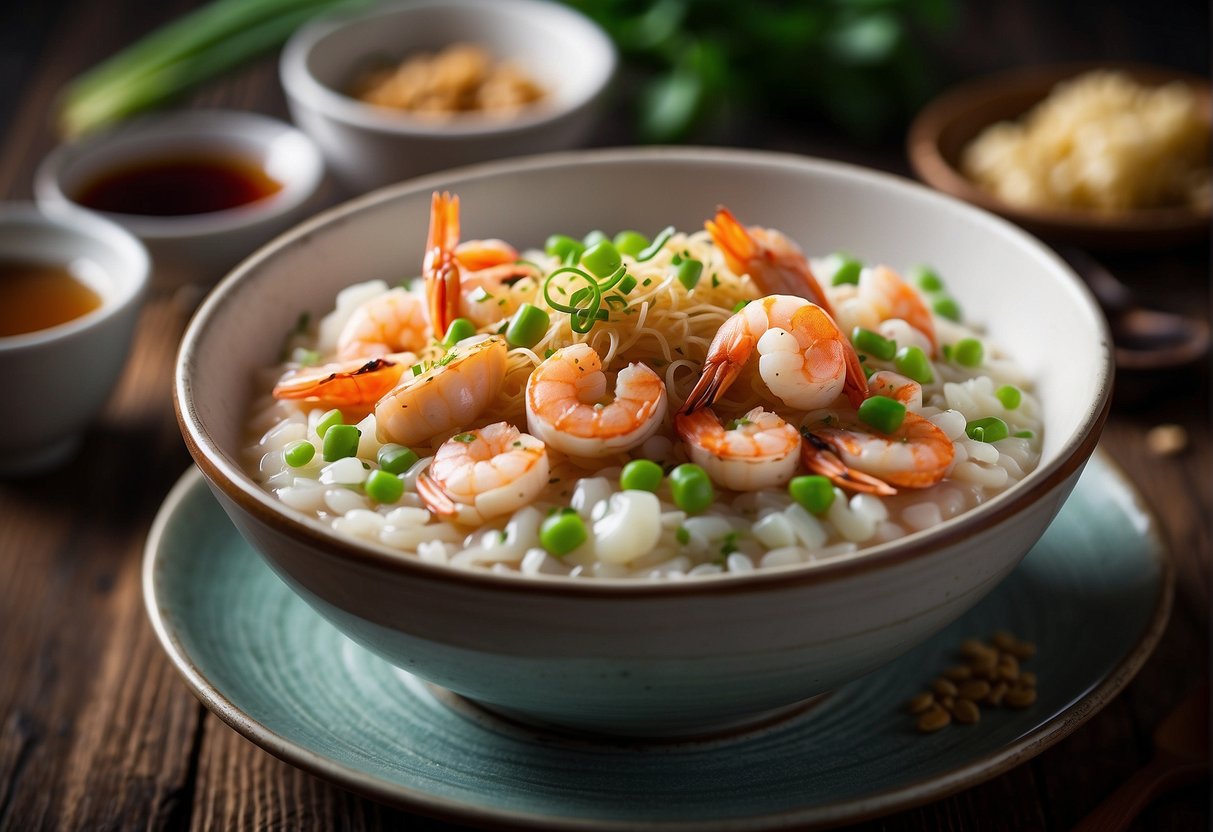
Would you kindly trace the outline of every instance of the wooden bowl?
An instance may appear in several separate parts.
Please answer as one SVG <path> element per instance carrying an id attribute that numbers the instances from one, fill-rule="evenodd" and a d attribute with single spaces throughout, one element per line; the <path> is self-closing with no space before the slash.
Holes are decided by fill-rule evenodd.
<path id="1" fill-rule="evenodd" d="M 931 186 L 1007 218 L 1043 238 L 1103 249 L 1132 249 L 1160 247 L 1197 241 L 1209 234 L 1211 210 L 1182 207 L 1142 209 L 1113 214 L 1070 209 L 1048 210 L 1013 206 L 998 199 L 962 174 L 959 160 L 964 149 L 990 124 L 1020 117 L 1048 95 L 1057 83 L 1094 69 L 1122 70 L 1140 83 L 1154 86 L 1180 79 L 1198 91 L 1206 121 L 1210 116 L 1210 82 L 1204 77 L 1176 70 L 1137 64 L 1075 63 L 1024 68 L 979 79 L 952 89 L 929 103 L 913 121 L 908 136 L 908 155 L 918 177 Z"/>

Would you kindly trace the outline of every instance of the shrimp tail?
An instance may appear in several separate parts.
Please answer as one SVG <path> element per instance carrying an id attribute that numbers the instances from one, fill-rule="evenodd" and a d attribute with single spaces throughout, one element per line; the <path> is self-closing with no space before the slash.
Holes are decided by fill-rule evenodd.
<path id="1" fill-rule="evenodd" d="M 428 469 L 419 474 L 416 480 L 416 492 L 429 511 L 443 517 L 451 517 L 457 513 L 458 507 L 429 473 Z"/>
<path id="2" fill-rule="evenodd" d="M 679 412 L 688 414 L 717 402 L 737 378 L 756 345 L 756 341 L 747 331 L 744 320 L 740 314 L 735 314 L 721 326 L 709 347 L 702 374 L 688 396 Z"/>
<path id="3" fill-rule="evenodd" d="M 754 257 L 757 252 L 757 243 L 746 229 L 726 207 L 717 205 L 717 212 L 714 218 L 705 222 L 705 227 L 715 243 L 729 259 L 731 269 L 733 262 L 742 263 Z"/>
<path id="4" fill-rule="evenodd" d="M 460 269 L 455 254 L 460 235 L 459 210 L 459 198 L 446 192 L 434 192 L 432 198 L 430 223 L 423 266 L 431 323 L 436 338 L 441 338 L 453 320 L 459 316 L 461 278 Z"/>
<path id="5" fill-rule="evenodd" d="M 844 356 L 846 367 L 843 390 L 853 408 L 857 409 L 869 395 L 869 384 L 860 359 L 850 340 L 844 337 L 842 341 L 844 348 Z"/>
<path id="6" fill-rule="evenodd" d="M 788 294 L 807 299 L 819 306 L 833 319 L 834 312 L 828 298 L 812 271 L 808 260 L 792 242 L 776 232 L 761 228 L 747 229 L 725 206 L 717 206 L 717 212 L 714 218 L 704 223 L 716 246 L 722 251 L 731 270 L 738 274 L 749 273 L 765 294 Z M 760 260 L 762 264 L 755 268 L 754 260 Z"/>
<path id="7" fill-rule="evenodd" d="M 802 435 L 805 440 L 801 447 L 802 460 L 806 468 L 814 473 L 826 476 L 836 485 L 846 490 L 883 496 L 894 496 L 898 490 L 882 480 L 847 466 L 837 454 L 829 442 L 810 431 L 802 431 Z"/>

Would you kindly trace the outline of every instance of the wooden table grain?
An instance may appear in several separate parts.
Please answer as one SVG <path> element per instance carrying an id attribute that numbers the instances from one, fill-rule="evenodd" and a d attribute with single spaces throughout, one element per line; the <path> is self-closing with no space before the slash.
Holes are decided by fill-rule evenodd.
<path id="1" fill-rule="evenodd" d="M 172 413 L 170 390 L 175 348 L 197 296 L 188 292 L 156 291 L 143 309 L 129 365 L 103 412 L 88 433 L 84 451 L 61 472 L 0 482 L 0 830 L 61 829 L 446 829 L 454 827 L 378 805 L 284 764 L 231 731 L 194 699 L 162 653 L 144 613 L 140 584 L 141 550 L 157 506 L 189 462 Z M 1131 477 L 1156 513 L 1178 575 L 1172 619 L 1154 655 L 1127 689 L 1079 730 L 1030 762 L 975 788 L 931 804 L 862 825 L 858 829 L 1068 829 L 1148 761 L 1152 726 L 1208 674 L 1211 486 L 1209 367 L 1204 363 L 1173 376 L 1153 379 L 1149 398 L 1134 391 L 1142 379 L 1125 379 L 1101 444 Z M 34 167 L 56 141 L 49 117 L 54 96 L 68 78 L 193 3 L 188 0 L 77 0 L 68 3 L 10 3 L 0 27 L 0 126 L 0 197 L 29 200 Z M 1107 265 L 1159 306 L 1209 316 L 1209 254 L 1200 247 L 1104 257 Z M 736 131 L 742 143 L 837 157 L 905 173 L 898 144 L 861 149 L 822 129 L 780 124 Z M 197 92 L 184 105 L 230 107 L 286 116 L 273 59 L 265 59 Z M 1189 830 L 1209 827 L 1207 782 L 1175 791 L 1157 800 L 1131 827 L 1137 830 Z M 1124 30 L 1102 35 L 1093 36 L 1101 51 L 1070 55 L 1056 36 L 1021 54 L 1024 59 L 1152 57 L 1154 40 L 1125 55 Z M 1165 458 L 1148 449 L 1146 434 L 1160 424 L 1178 424 L 1189 438 L 1186 448 Z M 1042 3 L 1001 2 L 1012 22 L 1050 24 Z M 968 22 L 970 33 L 1007 20 L 993 15 Z M 618 131 L 601 142 L 628 140 Z"/>

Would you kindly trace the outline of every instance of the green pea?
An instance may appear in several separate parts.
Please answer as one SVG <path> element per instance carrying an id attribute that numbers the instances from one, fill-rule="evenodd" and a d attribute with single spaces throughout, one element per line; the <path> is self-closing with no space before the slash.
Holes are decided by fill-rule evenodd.
<path id="1" fill-rule="evenodd" d="M 906 414 L 906 408 L 903 404 L 885 396 L 871 396 L 863 401 L 857 410 L 858 419 L 884 433 L 892 433 L 900 427 Z"/>
<path id="2" fill-rule="evenodd" d="M 633 230 L 625 230 L 616 234 L 613 241 L 616 248 L 620 253 L 635 257 L 649 245 L 650 241 L 645 235 Z"/>
<path id="3" fill-rule="evenodd" d="M 791 497 L 798 503 L 813 514 L 818 515 L 824 514 L 834 502 L 836 496 L 833 485 L 827 477 L 816 475 L 807 475 L 793 478 L 789 483 L 788 490 Z"/>
<path id="4" fill-rule="evenodd" d="M 1008 424 L 998 417 L 987 417 L 968 422 L 965 431 L 970 438 L 979 441 L 991 443 L 1007 438 L 1010 434 Z"/>
<path id="5" fill-rule="evenodd" d="M 568 509 L 545 519 L 540 528 L 540 545 L 553 556 L 561 557 L 574 550 L 588 539 L 588 533 L 582 518 L 574 511 Z"/>
<path id="6" fill-rule="evenodd" d="M 682 285 L 689 291 L 693 290 L 697 284 L 702 274 L 703 268 L 703 263 L 697 259 L 691 258 L 682 261 L 677 268 L 677 278 Z"/>
<path id="7" fill-rule="evenodd" d="M 620 477 L 620 486 L 625 490 L 637 490 L 655 492 L 660 486 L 664 476 L 661 466 L 654 462 L 644 459 L 635 459 L 626 464 L 622 470 Z"/>
<path id="8" fill-rule="evenodd" d="M 545 243 L 545 252 L 549 255 L 558 257 L 563 262 L 575 262 L 586 248 L 580 241 L 563 234 L 555 234 L 548 237 Z"/>
<path id="9" fill-rule="evenodd" d="M 476 334 L 476 327 L 473 322 L 468 319 L 460 317 L 453 320 L 448 327 L 446 334 L 442 342 L 443 346 L 449 348 L 458 342 L 475 334 Z"/>
<path id="10" fill-rule="evenodd" d="M 822 277 L 829 280 L 832 285 L 836 286 L 846 284 L 857 284 L 863 267 L 862 263 L 853 257 L 841 252 L 837 252 L 826 258 Z"/>
<path id="11" fill-rule="evenodd" d="M 944 295 L 934 297 L 932 307 L 934 312 L 944 318 L 958 322 L 961 320 L 961 311 L 959 306 L 955 300 L 948 296 Z"/>
<path id="12" fill-rule="evenodd" d="M 547 312 L 524 301 L 511 320 L 505 333 L 508 344 L 514 347 L 530 347 L 539 342 L 547 332 L 550 322 L 550 317 Z"/>
<path id="13" fill-rule="evenodd" d="M 921 289 L 926 292 L 933 293 L 944 291 L 945 286 L 942 280 L 934 270 L 927 266 L 916 266 L 909 271 L 908 276 L 911 282 L 915 283 Z"/>
<path id="14" fill-rule="evenodd" d="M 1022 398 L 1021 392 L 1017 387 L 1010 385 L 1002 385 L 995 391 L 995 395 L 1006 410 L 1015 410 L 1020 406 Z"/>
<path id="15" fill-rule="evenodd" d="M 323 414 L 318 421 L 316 425 L 316 433 L 320 438 L 324 438 L 328 430 L 333 426 L 344 424 L 344 417 L 339 409 L 332 409 Z"/>
<path id="16" fill-rule="evenodd" d="M 610 277 L 622 264 L 621 256 L 611 241 L 604 240 L 585 250 L 582 254 L 580 260 L 589 272 L 600 278 Z"/>
<path id="17" fill-rule="evenodd" d="M 900 348 L 894 356 L 894 365 L 897 372 L 921 384 L 929 384 L 933 382 L 934 378 L 930 363 L 925 353 L 920 347 L 911 345 Z"/>
<path id="18" fill-rule="evenodd" d="M 884 337 L 870 330 L 857 326 L 852 331 L 851 340 L 858 351 L 868 354 L 885 361 L 894 359 L 897 349 L 897 345 L 895 341 Z"/>
<path id="19" fill-rule="evenodd" d="M 682 510 L 692 514 L 697 514 L 707 509 L 714 502 L 715 493 L 710 478 L 702 467 L 692 463 L 685 463 L 672 470 L 669 476 L 671 494 L 676 505 Z"/>
<path id="20" fill-rule="evenodd" d="M 297 468 L 305 465 L 313 459 L 315 452 L 315 447 L 310 441 L 304 440 L 297 440 L 287 444 L 284 449 L 284 459 L 288 466 Z"/>
<path id="21" fill-rule="evenodd" d="M 984 357 L 984 348 L 979 340 L 971 338 L 964 338 L 953 345 L 952 358 L 957 364 L 968 367 L 977 367 L 982 364 Z"/>
<path id="22" fill-rule="evenodd" d="M 365 483 L 365 493 L 372 499 L 379 503 L 388 504 L 398 502 L 404 491 L 404 482 L 400 477 L 385 470 L 376 470 L 371 472 Z"/>
<path id="23" fill-rule="evenodd" d="M 409 448 L 395 443 L 389 443 L 380 447 L 377 456 L 377 462 L 381 469 L 392 474 L 401 474 L 409 470 L 418 460 L 419 456 Z"/>
<path id="24" fill-rule="evenodd" d="M 325 433 L 323 443 L 323 458 L 327 461 L 333 461 L 344 458 L 356 456 L 361 432 L 356 426 L 340 424 L 331 426 Z"/>

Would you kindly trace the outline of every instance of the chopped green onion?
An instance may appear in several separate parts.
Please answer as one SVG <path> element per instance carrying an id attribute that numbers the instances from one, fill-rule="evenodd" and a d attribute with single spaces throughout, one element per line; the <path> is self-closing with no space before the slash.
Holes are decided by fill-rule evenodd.
<path id="1" fill-rule="evenodd" d="M 635 257 L 648 246 L 650 242 L 646 236 L 634 230 L 624 230 L 616 234 L 613 241 L 615 246 L 620 253 Z"/>
<path id="2" fill-rule="evenodd" d="M 690 540 L 690 531 L 683 526 L 679 526 L 675 532 L 675 539 L 682 545 L 686 545 Z"/>
<path id="3" fill-rule="evenodd" d="M 315 447 L 310 441 L 304 440 L 297 440 L 289 443 L 285 446 L 283 456 L 286 463 L 289 467 L 297 468 L 305 465 L 313 459 L 315 452 Z"/>
<path id="4" fill-rule="evenodd" d="M 909 271 L 908 276 L 911 282 L 915 283 L 921 290 L 930 293 L 942 292 L 945 288 L 943 281 L 934 270 L 927 266 L 921 265 L 913 268 Z"/>
<path id="5" fill-rule="evenodd" d="M 660 232 L 649 245 L 635 255 L 634 259 L 638 262 L 644 262 L 652 258 L 660 251 L 673 235 L 675 230 L 673 226 L 668 226 Z"/>
<path id="6" fill-rule="evenodd" d="M 636 279 L 629 274 L 626 274 L 617 286 L 617 291 L 626 296 L 636 287 L 637 283 Z"/>
<path id="7" fill-rule="evenodd" d="M 644 459 L 637 459 L 631 461 L 624 466 L 620 475 L 620 486 L 625 490 L 637 490 L 655 492 L 660 486 L 664 476 L 661 466 L 654 462 Z"/>
<path id="8" fill-rule="evenodd" d="M 323 438 L 331 426 L 344 424 L 344 417 L 339 409 L 331 409 L 323 414 L 317 422 L 315 430 L 319 438 Z"/>
<path id="9" fill-rule="evenodd" d="M 697 514 L 707 509 L 714 502 L 715 494 L 711 480 L 703 468 L 693 463 L 685 463 L 673 469 L 669 476 L 671 494 L 674 502 L 680 509 L 692 514 Z"/>
<path id="10" fill-rule="evenodd" d="M 424 371 L 424 366 L 423 362 L 418 364 L 415 364 L 410 367 L 411 372 L 414 377 L 421 375 Z"/>
<path id="11" fill-rule="evenodd" d="M 468 319 L 460 317 L 453 320 L 448 327 L 447 331 L 442 343 L 445 347 L 449 348 L 465 338 L 470 337 L 476 333 L 476 326 Z"/>
<path id="12" fill-rule="evenodd" d="M 397 502 L 404 492 L 404 483 L 400 476 L 381 469 L 370 472 L 364 486 L 367 496 L 381 504 L 389 504 Z"/>
<path id="13" fill-rule="evenodd" d="M 567 510 L 550 516 L 544 520 L 540 528 L 540 544 L 549 553 L 557 557 L 561 557 L 573 551 L 588 539 L 588 532 L 582 519 L 575 511 Z"/>
<path id="14" fill-rule="evenodd" d="M 677 271 L 677 278 L 682 285 L 689 291 L 693 290 L 697 284 L 701 276 L 703 269 L 703 265 L 701 261 L 691 258 L 682 261 L 679 265 Z"/>
<path id="15" fill-rule="evenodd" d="M 579 241 L 564 234 L 555 234 L 548 237 L 545 243 L 545 254 L 558 257 L 563 263 L 580 257 L 586 247 Z"/>
<path id="16" fill-rule="evenodd" d="M 743 418 L 738 418 L 729 421 L 724 428 L 727 430 L 735 430 L 741 427 L 753 424 L 753 421 Z"/>
<path id="17" fill-rule="evenodd" d="M 1027 439 L 1031 439 L 1034 437 L 1034 433 L 1030 430 L 1022 430 L 1012 434 L 1013 437 Z"/>
<path id="18" fill-rule="evenodd" d="M 984 348 L 979 340 L 971 338 L 964 338 L 953 344 L 952 359 L 958 364 L 968 367 L 977 367 L 982 364 L 984 356 Z"/>
<path id="19" fill-rule="evenodd" d="M 735 314 L 745 308 L 751 301 L 744 299 L 737 302 L 732 308 L 732 312 Z"/>
<path id="20" fill-rule="evenodd" d="M 519 308 L 513 317 L 506 331 L 506 339 L 509 345 L 515 347 L 530 347 L 539 342 L 547 332 L 550 324 L 550 316 L 543 310 L 524 302 Z"/>
<path id="21" fill-rule="evenodd" d="M 355 425 L 336 424 L 329 427 L 324 436 L 323 443 L 323 458 L 330 462 L 343 458 L 356 456 L 361 432 Z"/>
<path id="22" fill-rule="evenodd" d="M 452 441 L 459 442 L 465 444 L 470 444 L 476 440 L 476 434 L 468 432 L 455 435 L 451 437 Z"/>
<path id="23" fill-rule="evenodd" d="M 545 349 L 544 358 L 546 359 L 550 357 L 555 354 L 556 350 L 551 348 Z"/>
<path id="24" fill-rule="evenodd" d="M 735 531 L 730 531 L 723 536 L 720 552 L 721 556 L 726 556 L 738 550 L 737 541 L 739 537 L 739 532 Z"/>
<path id="25" fill-rule="evenodd" d="M 857 284 L 863 267 L 862 263 L 853 257 L 841 252 L 836 252 L 825 259 L 823 279 L 828 279 L 833 286 L 848 284 Z"/>
<path id="26" fill-rule="evenodd" d="M 1017 387 L 1010 385 L 1004 385 L 995 390 L 995 395 L 1006 410 L 1015 410 L 1020 406 L 1022 398 L 1021 392 Z"/>
<path id="27" fill-rule="evenodd" d="M 891 434 L 899 428 L 904 420 L 906 413 L 906 406 L 893 399 L 883 396 L 871 396 L 863 401 L 857 411 L 858 418 L 863 422 L 886 434 Z"/>
<path id="28" fill-rule="evenodd" d="M 869 366 L 865 364 L 861 364 L 861 368 L 865 375 L 865 379 L 870 379 L 877 371 L 876 369 Z"/>
<path id="29" fill-rule="evenodd" d="M 377 462 L 381 469 L 392 474 L 401 474 L 407 471 L 419 460 L 419 456 L 409 448 L 395 443 L 389 443 L 381 446 L 377 454 Z"/>
<path id="30" fill-rule="evenodd" d="M 895 341 L 884 337 L 870 330 L 857 326 L 852 331 L 851 339 L 856 349 L 869 354 L 879 359 L 886 361 L 893 360 L 897 351 L 897 345 Z"/>
<path id="31" fill-rule="evenodd" d="M 894 366 L 897 372 L 920 384 L 931 384 L 934 379 L 933 372 L 928 358 L 923 350 L 919 346 L 910 345 L 899 348 L 894 357 Z"/>
<path id="32" fill-rule="evenodd" d="M 294 362 L 304 366 L 316 366 L 320 361 L 320 353 L 314 350 L 303 348 L 296 348 L 292 353 L 290 358 Z"/>
<path id="33" fill-rule="evenodd" d="M 621 256 L 613 244 L 607 240 L 603 240 L 583 252 L 580 259 L 581 264 L 590 272 L 600 278 L 604 278 L 613 274 L 622 264 Z"/>
<path id="34" fill-rule="evenodd" d="M 997 417 L 987 417 L 968 422 L 965 431 L 971 439 L 988 443 L 996 442 L 1009 436 L 1009 428 L 1006 422 Z"/>
<path id="35" fill-rule="evenodd" d="M 818 475 L 795 476 L 788 484 L 788 492 L 793 499 L 807 510 L 816 515 L 824 514 L 834 502 L 836 496 L 833 485 L 827 477 Z"/>
<path id="36" fill-rule="evenodd" d="M 932 306 L 934 313 L 939 315 L 947 319 L 958 322 L 961 320 L 961 311 L 959 306 L 955 300 L 948 296 L 942 295 L 935 297 Z"/>
<path id="37" fill-rule="evenodd" d="M 609 239 L 605 232 L 595 229 L 586 234 L 582 239 L 582 243 L 587 249 L 601 242 Z"/>

